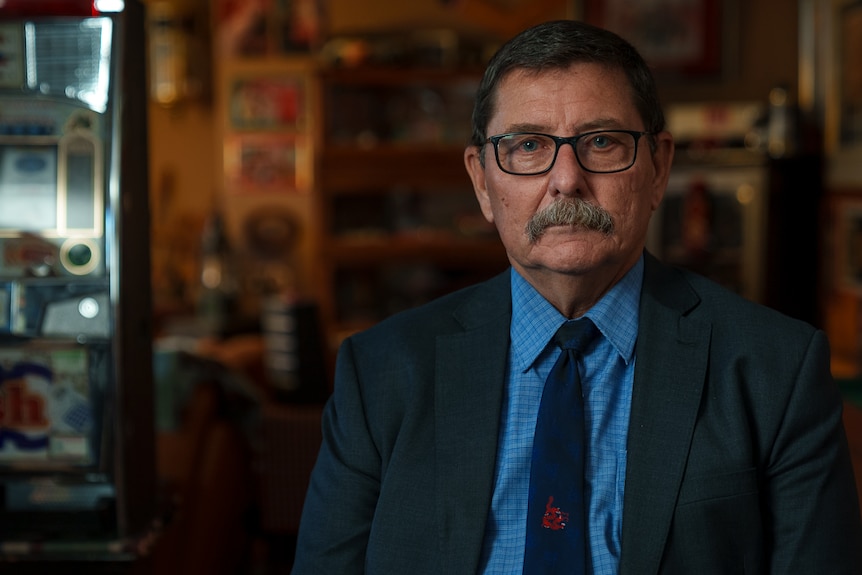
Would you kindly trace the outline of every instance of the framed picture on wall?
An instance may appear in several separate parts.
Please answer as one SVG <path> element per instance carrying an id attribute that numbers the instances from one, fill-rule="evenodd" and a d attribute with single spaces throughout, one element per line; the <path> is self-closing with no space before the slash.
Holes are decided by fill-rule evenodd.
<path id="1" fill-rule="evenodd" d="M 306 191 L 308 187 L 308 175 L 304 156 L 306 148 L 298 137 L 273 134 L 247 134 L 232 136 L 226 143 L 224 160 L 228 189 L 236 193 L 260 192 L 264 191 L 289 193 Z"/>
<path id="2" fill-rule="evenodd" d="M 326 0 L 214 0 L 216 39 L 216 48 L 219 53 L 227 57 L 248 56 L 265 56 L 291 54 L 310 54 L 322 44 L 326 29 Z"/>
<path id="3" fill-rule="evenodd" d="M 305 83 L 301 76 L 263 76 L 239 77 L 233 79 L 229 91 L 229 104 L 230 126 L 235 130 L 274 130 L 299 129 L 303 127 L 305 120 Z"/>
<path id="4" fill-rule="evenodd" d="M 862 0 L 833 0 L 827 3 L 827 9 L 820 19 L 820 29 L 816 30 L 818 60 L 823 63 L 825 94 L 825 123 L 827 152 L 837 152 L 854 148 L 862 148 Z"/>
<path id="5" fill-rule="evenodd" d="M 862 143 L 862 0 L 845 3 L 840 9 L 839 28 L 840 41 L 839 56 L 839 68 L 840 81 L 838 86 L 839 110 L 840 119 L 837 136 L 839 147 L 855 146 Z"/>
<path id="6" fill-rule="evenodd" d="M 275 36 L 277 40 L 277 50 L 282 53 L 309 52 L 322 44 L 324 37 L 325 19 L 324 0 L 275 0 Z"/>
<path id="7" fill-rule="evenodd" d="M 862 196 L 862 92 L 862 0 L 800 0 L 800 106 L 823 123 L 823 150 L 828 158 L 825 177 L 828 188 L 855 189 Z"/>
<path id="8" fill-rule="evenodd" d="M 632 2 L 628 0 L 583 0 L 583 17 L 585 21 L 611 30 L 625 38 L 634 45 L 657 74 L 687 78 L 700 77 L 715 77 L 722 73 L 724 47 L 722 41 L 725 31 L 723 21 L 731 3 L 718 0 L 655 0 L 648 2 Z"/>

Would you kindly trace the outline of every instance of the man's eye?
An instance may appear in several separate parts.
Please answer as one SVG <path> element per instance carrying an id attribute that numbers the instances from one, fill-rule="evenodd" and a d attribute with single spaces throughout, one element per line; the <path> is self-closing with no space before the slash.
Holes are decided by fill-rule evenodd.
<path id="1" fill-rule="evenodd" d="M 521 143 L 520 147 L 522 151 L 529 152 L 533 152 L 539 149 L 539 143 L 534 140 L 526 140 Z"/>
<path id="2" fill-rule="evenodd" d="M 598 149 L 604 148 L 608 146 L 612 143 L 610 139 L 607 135 L 596 135 L 591 138 L 591 146 Z"/>

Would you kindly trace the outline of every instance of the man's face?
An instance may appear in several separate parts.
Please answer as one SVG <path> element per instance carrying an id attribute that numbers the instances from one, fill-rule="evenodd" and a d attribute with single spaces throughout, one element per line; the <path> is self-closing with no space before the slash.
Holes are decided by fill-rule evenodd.
<path id="1" fill-rule="evenodd" d="M 646 136 L 639 139 L 636 163 L 629 169 L 619 173 L 599 174 L 587 172 L 579 166 L 571 145 L 562 145 L 552 169 L 542 175 L 522 176 L 505 173 L 498 167 L 491 142 L 481 148 L 469 147 L 465 152 L 465 162 L 484 216 L 496 226 L 513 266 L 527 278 L 546 272 L 581 275 L 596 271 L 609 282 L 618 280 L 638 259 L 644 246 L 649 218 L 663 197 L 673 153 L 672 137 L 666 132 L 656 136 L 658 147 L 653 156 Z M 495 111 L 488 125 L 487 136 L 523 131 L 569 136 L 602 129 L 644 130 L 643 122 L 635 107 L 628 82 L 622 71 L 590 63 L 578 63 L 566 69 L 537 72 L 515 70 L 503 78 L 497 89 Z M 608 233 L 571 226 L 552 226 L 532 241 L 526 232 L 527 224 L 534 215 L 555 202 L 580 198 L 605 210 L 612 219 L 613 231 Z"/>

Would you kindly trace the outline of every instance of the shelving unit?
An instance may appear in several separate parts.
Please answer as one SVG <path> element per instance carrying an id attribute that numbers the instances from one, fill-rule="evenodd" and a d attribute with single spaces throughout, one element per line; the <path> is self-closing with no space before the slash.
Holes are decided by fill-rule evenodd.
<path id="1" fill-rule="evenodd" d="M 331 353 L 344 337 L 391 314 L 488 277 L 504 269 L 508 262 L 493 227 L 482 217 L 463 163 L 463 151 L 469 135 L 473 99 L 479 76 L 478 71 L 446 68 L 396 69 L 379 68 L 329 69 L 321 72 L 322 132 L 317 177 L 321 221 L 320 298 Z"/>
<path id="2" fill-rule="evenodd" d="M 463 163 L 463 151 L 469 136 L 473 99 L 479 76 L 478 71 L 450 68 L 330 68 L 311 58 L 276 57 L 231 60 L 221 63 L 219 113 L 222 119 L 224 188 L 223 207 L 239 246 L 247 244 L 248 219 L 253 210 L 274 210 L 292 214 L 299 232 L 298 246 L 283 255 L 296 270 L 300 292 L 317 303 L 329 358 L 333 358 L 341 339 L 396 312 L 493 275 L 506 268 L 507 260 L 494 228 L 482 217 Z M 246 267 L 258 257 L 247 249 Z"/>

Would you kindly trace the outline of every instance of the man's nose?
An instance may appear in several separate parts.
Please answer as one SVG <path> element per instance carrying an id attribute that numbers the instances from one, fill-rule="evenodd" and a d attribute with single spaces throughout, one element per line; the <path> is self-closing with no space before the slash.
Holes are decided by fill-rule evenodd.
<path id="1" fill-rule="evenodd" d="M 561 144 L 558 150 L 556 159 L 550 171 L 551 185 L 551 190 L 555 193 L 566 195 L 574 195 L 578 190 L 581 184 L 585 172 L 579 163 L 576 155 L 574 142 L 566 142 Z"/>
<path id="2" fill-rule="evenodd" d="M 557 156 L 556 161 L 559 162 L 561 157 L 565 157 L 575 164 L 576 167 L 580 168 L 577 158 L 576 147 L 576 142 L 571 140 L 567 140 L 569 141 L 561 142 L 557 151 Z"/>

